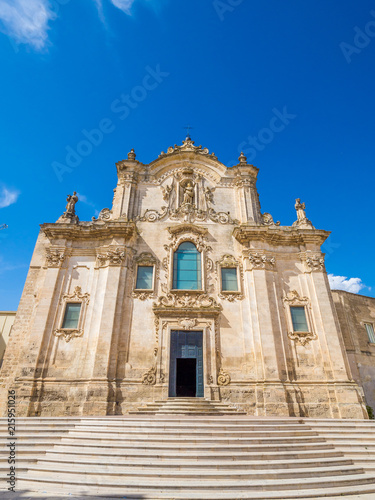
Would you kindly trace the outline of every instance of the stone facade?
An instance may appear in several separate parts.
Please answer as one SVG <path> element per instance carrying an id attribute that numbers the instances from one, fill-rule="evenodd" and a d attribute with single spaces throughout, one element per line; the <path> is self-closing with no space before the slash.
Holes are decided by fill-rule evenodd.
<path id="1" fill-rule="evenodd" d="M 375 327 L 375 298 L 368 297 L 338 290 L 333 290 L 332 294 L 340 325 L 347 354 L 354 380 L 363 387 L 366 404 L 375 409 L 375 339 L 370 338 L 366 329 L 366 324 Z"/>
<path id="2" fill-rule="evenodd" d="M 0 311 L 0 368 L 1 366 L 6 346 L 8 342 L 14 321 L 16 313 L 15 311 Z"/>
<path id="3" fill-rule="evenodd" d="M 253 415 L 270 415 L 357 418 L 367 418 L 361 390 L 352 378 L 327 279 L 321 245 L 329 235 L 327 231 L 315 229 L 306 216 L 304 204 L 296 200 L 297 221 L 291 226 L 282 226 L 267 213 L 261 213 L 256 184 L 258 169 L 248 163 L 242 153 L 238 165 L 227 169 L 207 148 L 197 147 L 188 136 L 181 146 L 171 147 L 150 164 L 139 163 L 133 150 L 117 164 L 118 180 L 112 207 L 103 209 L 96 220 L 80 222 L 75 212 L 76 195 L 69 196 L 66 211 L 56 223 L 42 224 L 1 374 L 3 389 L 17 387 L 18 415 L 91 415 L 124 414 L 145 402 L 164 399 L 173 393 L 171 337 L 177 332 L 186 344 L 177 348 L 193 350 L 199 366 L 204 398 L 233 403 Z M 201 284 L 198 290 L 173 289 L 175 252 L 183 242 L 192 242 L 200 254 Z M 69 303 L 81 303 L 79 320 L 74 328 L 63 328 L 64 311 Z M 139 266 L 153 267 L 151 289 L 135 289 Z M 290 307 L 304 308 L 308 328 L 295 332 Z M 237 290 L 223 289 L 222 272 L 224 268 L 236 269 Z M 198 344 L 190 345 L 187 332 Z M 6 391 L 1 398 L 4 404 Z"/>

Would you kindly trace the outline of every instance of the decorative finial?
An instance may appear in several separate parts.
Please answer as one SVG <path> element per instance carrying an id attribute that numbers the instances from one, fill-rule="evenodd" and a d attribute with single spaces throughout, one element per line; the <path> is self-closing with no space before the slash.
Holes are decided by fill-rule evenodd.
<path id="1" fill-rule="evenodd" d="M 293 224 L 294 227 L 307 228 L 315 229 L 314 228 L 314 227 L 309 219 L 307 219 L 306 215 L 306 211 L 305 202 L 301 203 L 300 197 L 296 199 L 295 207 L 297 214 L 297 222 L 296 220 Z"/>
<path id="2" fill-rule="evenodd" d="M 241 165 L 242 164 L 246 164 L 247 162 L 247 158 L 242 151 L 238 159 Z"/>
<path id="3" fill-rule="evenodd" d="M 66 201 L 67 201 L 66 209 L 62 216 L 59 218 L 57 222 L 62 222 L 66 223 L 68 218 L 68 223 L 78 223 L 79 219 L 75 212 L 75 206 L 78 201 L 78 197 L 76 192 L 74 190 L 73 195 L 68 194 L 67 197 Z"/>
<path id="4" fill-rule="evenodd" d="M 132 148 L 128 154 L 127 157 L 128 155 L 128 160 L 134 160 L 136 159 L 136 155 L 134 149 Z"/>
<path id="5" fill-rule="evenodd" d="M 191 141 L 190 131 L 193 127 L 190 126 L 190 125 L 186 125 L 188 126 L 182 127 L 187 130 L 186 141 Z"/>

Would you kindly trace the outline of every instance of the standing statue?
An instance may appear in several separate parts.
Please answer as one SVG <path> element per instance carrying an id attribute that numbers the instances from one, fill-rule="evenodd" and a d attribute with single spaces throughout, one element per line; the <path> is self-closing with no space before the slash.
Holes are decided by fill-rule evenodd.
<path id="1" fill-rule="evenodd" d="M 298 227 L 302 229 L 314 229 L 314 227 L 309 219 L 307 219 L 305 209 L 305 203 L 301 203 L 300 197 L 296 199 L 295 207 L 297 214 L 297 220 L 293 224 L 294 227 Z"/>
<path id="2" fill-rule="evenodd" d="M 298 198 L 296 199 L 295 208 L 297 212 L 297 220 L 302 222 L 306 220 L 305 203 L 301 203 L 300 198 Z"/>
<path id="3" fill-rule="evenodd" d="M 184 188 L 183 200 L 183 204 L 193 204 L 194 194 L 194 188 L 190 180 Z"/>
<path id="4" fill-rule="evenodd" d="M 75 205 L 78 201 L 78 197 L 76 192 L 74 190 L 73 195 L 67 195 L 67 201 L 66 210 L 65 214 L 68 216 L 74 216 L 75 214 Z"/>

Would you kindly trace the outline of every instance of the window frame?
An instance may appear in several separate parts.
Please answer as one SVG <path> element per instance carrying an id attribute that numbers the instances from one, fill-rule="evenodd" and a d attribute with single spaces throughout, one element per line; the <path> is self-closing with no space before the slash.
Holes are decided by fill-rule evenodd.
<path id="1" fill-rule="evenodd" d="M 239 299 L 243 298 L 242 273 L 242 269 L 241 265 L 232 255 L 226 254 L 217 263 L 217 272 L 219 288 L 219 297 L 230 300 Z M 229 269 L 236 269 L 237 286 L 237 290 L 223 290 L 222 269 Z"/>
<path id="2" fill-rule="evenodd" d="M 136 264 L 135 276 L 134 289 L 135 292 L 146 292 L 153 293 L 155 289 L 155 280 L 156 268 L 155 263 L 138 261 Z M 137 288 L 138 271 L 139 267 L 148 267 L 152 268 L 152 283 L 151 288 Z"/>
<path id="3" fill-rule="evenodd" d="M 309 298 L 304 296 L 300 296 L 296 290 L 292 290 L 286 294 L 284 293 L 283 301 L 287 327 L 287 334 L 288 338 L 298 344 L 305 346 L 311 341 L 317 339 L 318 337 L 314 327 L 311 305 L 311 302 Z M 305 314 L 308 331 L 298 331 L 294 330 L 291 311 L 291 307 L 304 307 Z"/>
<path id="4" fill-rule="evenodd" d="M 205 283 L 206 279 L 204 265 L 205 260 L 203 254 L 204 250 L 199 251 L 195 242 L 190 239 L 185 239 L 180 241 L 176 248 L 171 250 L 170 276 L 169 285 L 169 289 L 173 292 L 177 292 L 201 293 L 205 291 Z M 201 284 L 200 282 L 201 287 L 195 289 L 175 288 L 173 287 L 174 281 L 174 263 L 175 255 L 180 247 L 184 243 L 189 243 L 193 244 L 197 252 L 200 256 L 200 272 Z"/>
<path id="5" fill-rule="evenodd" d="M 289 311 L 291 324 L 293 333 L 301 334 L 305 333 L 309 333 L 311 332 L 311 328 L 309 324 L 308 313 L 307 315 L 306 305 L 298 304 L 290 304 L 289 307 Z M 292 308 L 303 308 L 304 311 L 307 328 L 307 330 L 295 330 L 294 327 L 292 313 Z"/>
<path id="6" fill-rule="evenodd" d="M 60 309 L 59 316 L 57 322 L 58 327 L 53 332 L 55 336 L 59 338 L 59 337 L 63 336 L 66 342 L 68 342 L 74 337 L 81 337 L 84 332 L 84 325 L 87 309 L 89 302 L 89 293 L 82 293 L 81 286 L 75 286 L 73 293 L 69 294 L 67 293 L 63 294 L 62 298 L 60 302 Z M 81 305 L 78 323 L 76 328 L 69 328 L 63 327 L 63 324 L 67 306 L 67 305 L 72 303 L 78 303 Z"/>
<path id="7" fill-rule="evenodd" d="M 365 328 L 366 333 L 369 345 L 375 345 L 375 332 L 374 323 L 373 323 L 369 321 L 364 321 L 363 324 Z M 373 341 L 372 339 L 371 339 L 367 329 L 366 326 L 369 325 L 372 329 L 372 333 L 374 337 Z"/>

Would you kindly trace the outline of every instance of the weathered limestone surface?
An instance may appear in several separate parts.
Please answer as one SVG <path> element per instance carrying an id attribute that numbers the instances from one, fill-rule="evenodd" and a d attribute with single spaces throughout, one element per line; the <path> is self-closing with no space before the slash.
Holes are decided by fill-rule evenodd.
<path id="1" fill-rule="evenodd" d="M 333 290 L 332 294 L 346 348 L 347 353 L 354 380 L 363 388 L 366 402 L 366 404 L 375 409 L 375 344 L 371 343 L 365 328 L 365 323 L 375 325 L 375 298 L 368 297 L 339 290 Z"/>
<path id="2" fill-rule="evenodd" d="M 253 415 L 282 415 L 349 418 L 366 418 L 361 389 L 352 379 L 329 288 L 320 247 L 330 233 L 315 229 L 306 217 L 304 204 L 298 203 L 298 218 L 292 227 L 281 226 L 270 214 L 261 214 L 256 184 L 258 169 L 248 164 L 242 154 L 236 167 L 226 168 L 216 157 L 187 138 L 181 146 L 172 147 L 148 165 L 140 163 L 133 152 L 117 164 L 118 180 L 112 207 L 101 211 L 98 219 L 80 223 L 74 209 L 75 199 L 68 200 L 67 210 L 57 222 L 42 225 L 1 373 L 3 412 L 8 388 L 17 388 L 18 415 L 90 415 L 125 414 L 145 402 L 168 398 L 169 393 L 170 339 L 172 330 L 203 332 L 203 373 L 205 398 L 233 403 Z M 174 253 L 183 241 L 193 242 L 201 255 L 203 288 L 199 291 L 174 291 L 172 287 Z M 72 300 L 82 303 L 79 324 L 74 331 L 61 328 L 65 304 Z M 137 264 L 154 265 L 154 286 L 152 290 L 135 290 Z M 309 327 L 307 332 L 294 332 L 289 310 L 292 305 L 305 307 Z M 220 270 L 224 267 L 237 268 L 238 291 L 222 291 Z"/>

